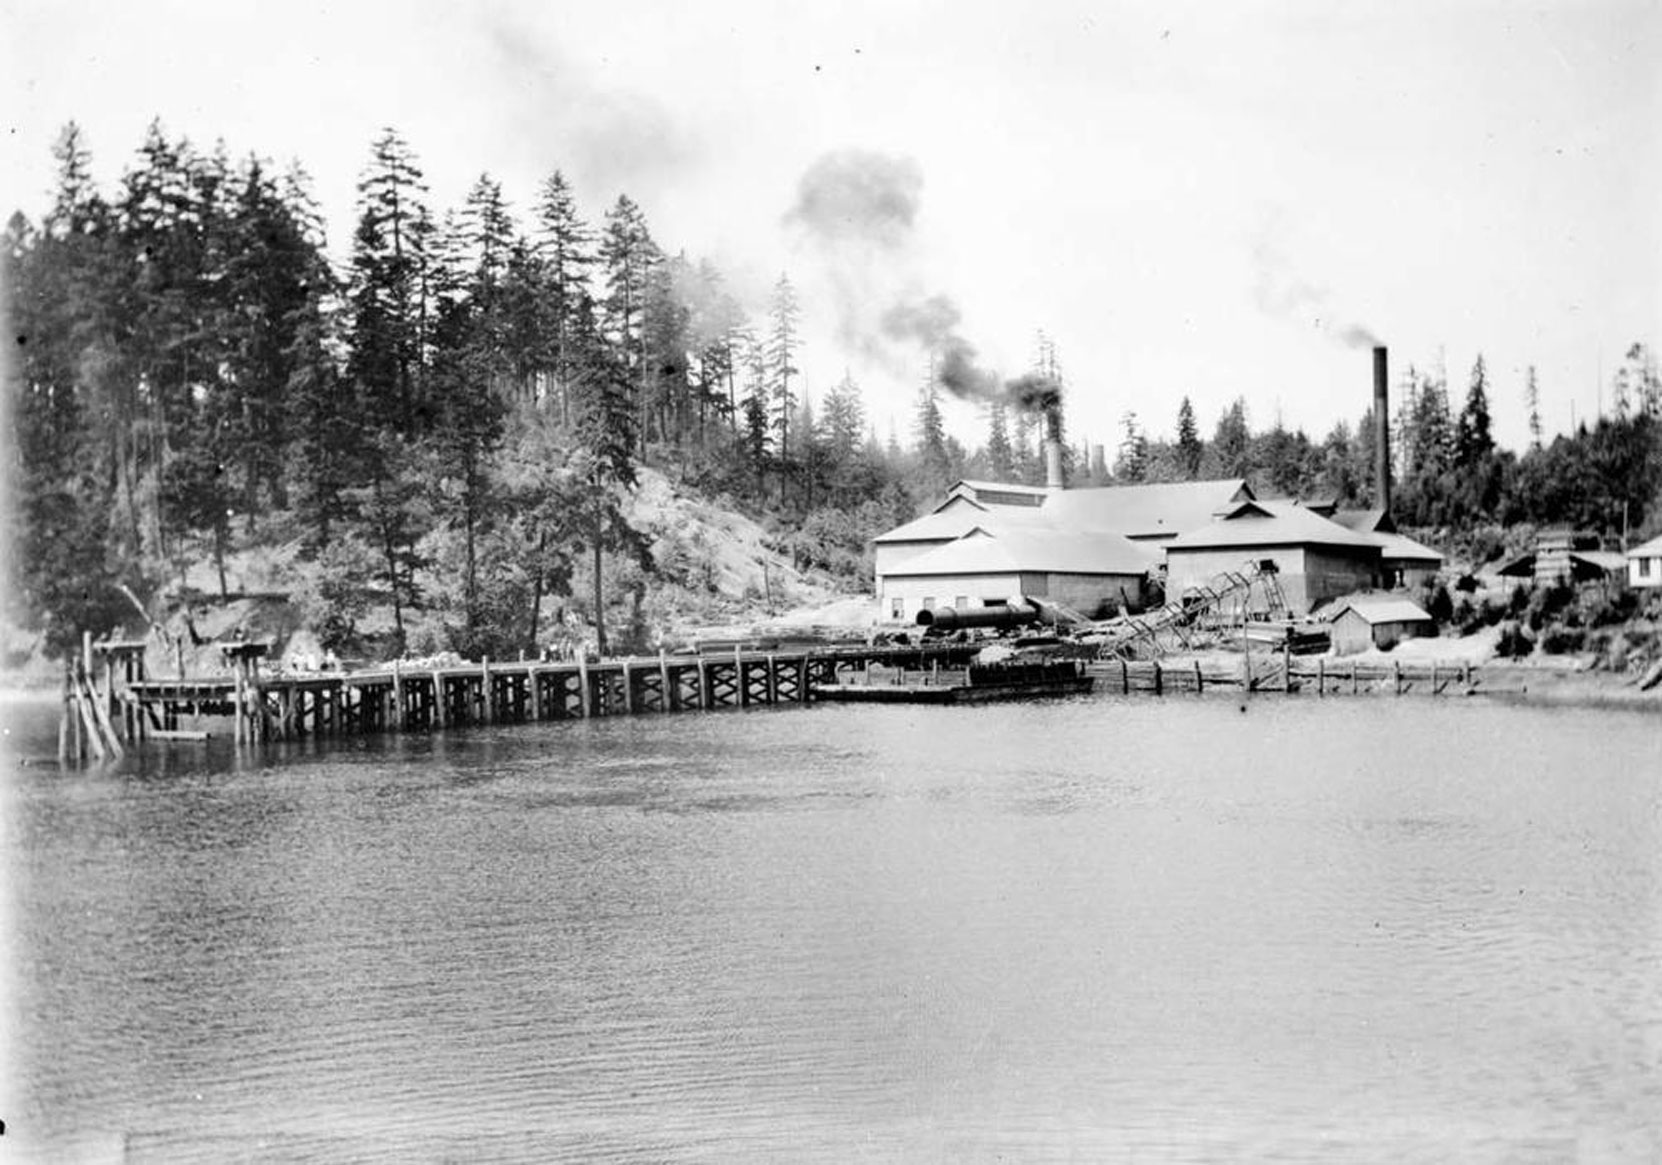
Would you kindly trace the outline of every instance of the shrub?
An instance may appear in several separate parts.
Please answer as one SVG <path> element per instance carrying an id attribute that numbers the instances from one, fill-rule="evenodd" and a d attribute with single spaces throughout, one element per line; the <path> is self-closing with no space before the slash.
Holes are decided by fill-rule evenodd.
<path id="1" fill-rule="evenodd" d="M 1587 633 L 1583 628 L 1560 625 L 1552 625 L 1542 635 L 1540 641 L 1542 651 L 1547 654 L 1559 655 L 1580 652 L 1587 644 Z"/>
<path id="2" fill-rule="evenodd" d="M 1533 649 L 1533 643 L 1521 624 L 1515 621 L 1507 621 L 1501 625 L 1501 629 L 1496 646 L 1496 654 L 1504 658 L 1519 658 L 1529 655 Z"/>
<path id="3" fill-rule="evenodd" d="M 1448 588 L 1439 582 L 1432 590 L 1428 602 L 1427 611 L 1438 624 L 1446 624 L 1452 621 L 1454 614 L 1453 602 Z"/>

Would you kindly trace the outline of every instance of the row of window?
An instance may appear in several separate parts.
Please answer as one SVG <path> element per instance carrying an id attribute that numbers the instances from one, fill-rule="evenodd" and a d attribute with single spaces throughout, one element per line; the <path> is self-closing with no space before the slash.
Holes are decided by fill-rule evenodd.
<path id="1" fill-rule="evenodd" d="M 901 596 L 892 596 L 890 602 L 890 617 L 897 620 L 906 618 L 905 598 Z M 1009 605 L 1008 599 L 1003 598 L 980 600 L 980 606 L 984 608 L 1005 607 Z M 969 596 L 959 595 L 954 598 L 951 605 L 958 610 L 965 610 L 970 608 L 972 604 Z M 919 606 L 918 610 L 936 609 L 936 598 L 932 596 L 924 596 Z"/>

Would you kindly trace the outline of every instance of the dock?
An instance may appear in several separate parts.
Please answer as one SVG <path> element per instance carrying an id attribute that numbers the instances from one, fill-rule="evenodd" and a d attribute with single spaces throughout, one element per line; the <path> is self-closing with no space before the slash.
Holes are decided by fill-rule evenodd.
<path id="1" fill-rule="evenodd" d="M 181 726 L 187 718 L 220 717 L 238 744 L 318 737 L 441 730 L 449 728 L 809 703 L 817 687 L 833 686 L 877 668 L 918 674 L 966 667 L 979 648 L 972 644 L 901 646 L 824 646 L 783 651 L 749 651 L 560 662 L 483 660 L 435 666 L 392 664 L 343 673 L 288 675 L 263 673 L 264 643 L 223 644 L 229 675 L 159 679 L 144 675 L 144 641 L 91 643 L 66 671 L 59 757 L 120 756 L 127 745 L 144 740 L 200 740 L 208 734 Z"/>
<path id="2" fill-rule="evenodd" d="M 464 727 L 843 701 L 948 704 L 1051 697 L 1086 692 L 1167 694 L 1222 689 L 1250 693 L 1463 695 L 1504 690 L 1483 685 L 1472 664 L 1405 664 L 1302 658 L 1285 649 L 1258 661 L 1244 656 L 1239 665 L 1171 660 L 1097 659 L 974 665 L 981 643 L 926 643 L 914 646 L 809 646 L 777 651 L 745 650 L 604 660 L 391 664 L 343 673 L 266 674 L 261 665 L 268 647 L 257 643 L 223 644 L 229 674 L 161 679 L 144 674 L 144 641 L 94 643 L 85 637 L 81 654 L 66 667 L 59 759 L 118 758 L 136 742 L 203 741 L 211 734 L 196 718 L 217 717 L 239 745 L 308 738 L 441 730 Z"/>

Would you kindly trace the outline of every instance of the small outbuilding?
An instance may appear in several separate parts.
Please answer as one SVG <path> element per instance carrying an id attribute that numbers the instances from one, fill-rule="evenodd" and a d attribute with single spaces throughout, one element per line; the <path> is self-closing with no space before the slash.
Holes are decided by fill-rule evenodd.
<path id="1" fill-rule="evenodd" d="M 1331 624 L 1331 642 L 1337 655 L 1355 654 L 1373 648 L 1388 650 L 1404 639 L 1435 635 L 1436 623 L 1429 614 L 1412 601 L 1399 595 L 1379 594 L 1361 594 L 1342 597 L 1326 608 L 1321 616 Z"/>
<path id="2" fill-rule="evenodd" d="M 1662 534 L 1627 551 L 1625 556 L 1629 586 L 1636 588 L 1662 588 Z"/>

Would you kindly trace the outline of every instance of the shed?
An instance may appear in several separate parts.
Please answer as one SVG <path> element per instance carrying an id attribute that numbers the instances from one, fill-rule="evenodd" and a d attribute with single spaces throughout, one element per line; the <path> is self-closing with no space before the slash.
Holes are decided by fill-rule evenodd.
<path id="1" fill-rule="evenodd" d="M 1323 611 L 1323 618 L 1331 624 L 1331 638 L 1336 655 L 1354 654 L 1375 647 L 1387 651 L 1404 639 L 1434 635 L 1436 628 L 1433 618 L 1414 602 L 1398 595 L 1372 594 L 1343 596 Z"/>
<path id="2" fill-rule="evenodd" d="M 1627 551 L 1625 556 L 1629 584 L 1636 588 L 1662 588 L 1662 534 Z"/>

